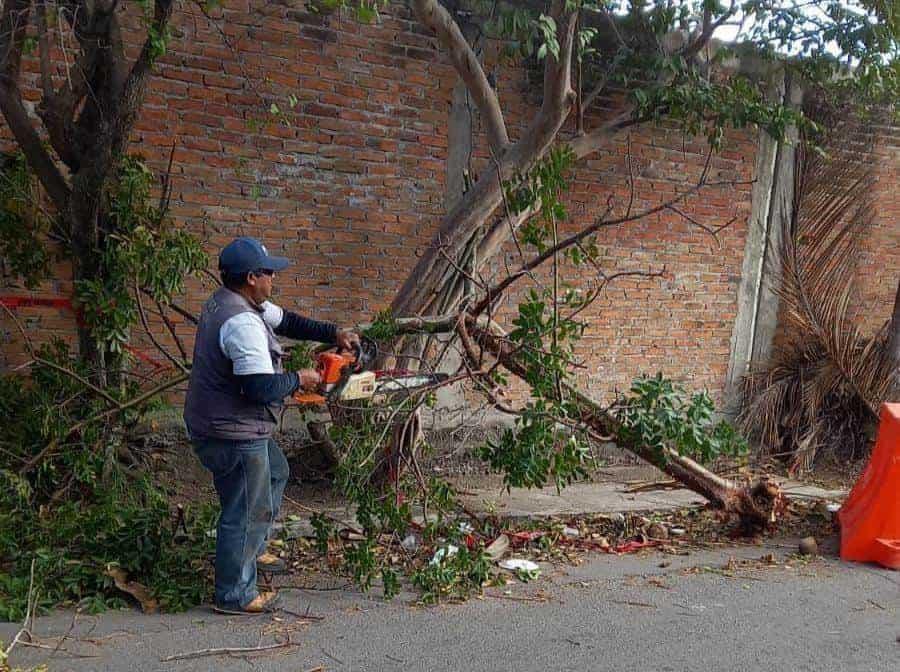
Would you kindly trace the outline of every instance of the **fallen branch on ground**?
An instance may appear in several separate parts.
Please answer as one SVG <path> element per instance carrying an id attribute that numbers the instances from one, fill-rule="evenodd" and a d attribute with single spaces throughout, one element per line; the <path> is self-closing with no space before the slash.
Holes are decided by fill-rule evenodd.
<path id="1" fill-rule="evenodd" d="M 160 659 L 161 662 L 169 662 L 177 660 L 183 660 L 210 656 L 254 653 L 258 652 L 271 651 L 299 646 L 300 645 L 289 641 L 287 642 L 255 647 L 236 647 L 214 648 L 198 650 L 170 656 Z"/>

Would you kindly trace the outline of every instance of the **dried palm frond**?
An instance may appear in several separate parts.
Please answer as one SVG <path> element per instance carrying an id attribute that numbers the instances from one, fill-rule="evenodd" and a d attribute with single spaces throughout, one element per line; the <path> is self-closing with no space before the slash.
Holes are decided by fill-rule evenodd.
<path id="1" fill-rule="evenodd" d="M 780 265 L 780 283 L 773 288 L 780 300 L 780 335 L 767 361 L 754 363 L 742 382 L 742 406 L 738 421 L 744 432 L 760 441 L 763 452 L 789 458 L 794 471 L 809 471 L 818 455 L 827 452 L 838 458 L 852 459 L 864 454 L 869 442 L 866 429 L 875 421 L 880 403 L 885 400 L 893 380 L 894 362 L 888 349 L 886 327 L 872 337 L 864 338 L 853 318 L 858 238 L 871 222 L 872 174 L 869 155 L 871 133 L 860 123 L 833 134 L 825 155 L 799 150 L 793 214 L 787 221 L 776 260 Z"/>

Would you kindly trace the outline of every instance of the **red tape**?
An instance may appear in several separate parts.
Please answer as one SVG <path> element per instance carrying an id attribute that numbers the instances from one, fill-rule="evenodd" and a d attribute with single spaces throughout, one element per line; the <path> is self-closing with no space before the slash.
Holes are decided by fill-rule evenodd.
<path id="1" fill-rule="evenodd" d="M 73 312 L 80 324 L 80 314 L 75 309 L 71 300 L 64 297 L 36 297 L 14 296 L 0 296 L 0 304 L 10 309 L 26 307 L 51 307 L 69 310 Z M 126 343 L 124 349 L 140 360 L 152 366 L 158 371 L 167 367 L 141 350 Z"/>

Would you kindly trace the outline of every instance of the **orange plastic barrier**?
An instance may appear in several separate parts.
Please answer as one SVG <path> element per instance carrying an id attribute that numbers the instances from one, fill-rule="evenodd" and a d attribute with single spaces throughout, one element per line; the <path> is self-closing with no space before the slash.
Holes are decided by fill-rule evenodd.
<path id="1" fill-rule="evenodd" d="M 900 403 L 882 405 L 877 440 L 867 467 L 851 492 L 838 514 L 841 528 L 841 558 L 846 560 L 877 563 L 890 569 L 900 570 Z"/>

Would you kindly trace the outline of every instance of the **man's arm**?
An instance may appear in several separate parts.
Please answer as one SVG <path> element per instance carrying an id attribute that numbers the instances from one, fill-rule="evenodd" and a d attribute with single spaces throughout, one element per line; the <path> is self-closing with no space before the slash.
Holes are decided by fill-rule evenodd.
<path id="1" fill-rule="evenodd" d="M 313 341 L 328 344 L 336 344 L 339 330 L 335 324 L 328 322 L 320 321 L 305 317 L 291 311 L 283 309 L 270 301 L 262 303 L 263 312 L 262 317 L 273 330 L 275 334 L 296 340 Z"/>
<path id="2" fill-rule="evenodd" d="M 314 320 L 290 311 L 285 310 L 280 324 L 273 331 L 278 335 L 296 340 L 313 341 L 329 344 L 335 344 L 338 332 L 338 327 L 334 323 Z"/>
<path id="3" fill-rule="evenodd" d="M 291 394 L 301 387 L 312 390 L 318 382 L 318 374 L 313 370 L 299 372 L 275 373 L 273 367 L 264 325 L 260 321 L 260 317 L 246 313 L 234 317 L 223 325 L 220 335 L 220 346 L 224 354 L 232 361 L 233 371 L 240 381 L 243 395 L 255 403 L 267 404 L 278 401 Z"/>
<path id="4" fill-rule="evenodd" d="M 255 374 L 239 376 L 242 392 L 251 402 L 262 404 L 269 404 L 281 400 L 297 391 L 300 385 L 299 375 L 293 372 L 278 374 Z"/>

